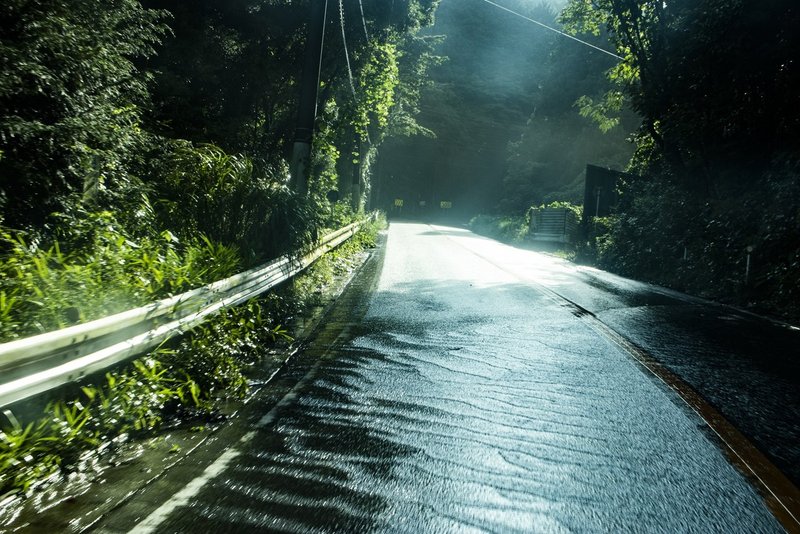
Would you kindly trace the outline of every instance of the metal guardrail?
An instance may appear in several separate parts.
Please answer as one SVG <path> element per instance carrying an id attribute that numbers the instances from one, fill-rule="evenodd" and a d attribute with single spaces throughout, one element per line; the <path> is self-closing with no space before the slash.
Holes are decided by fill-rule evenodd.
<path id="1" fill-rule="evenodd" d="M 140 354 L 158 345 L 170 337 L 187 331 L 225 308 L 233 306 L 252 298 L 289 279 L 310 265 L 321 256 L 353 236 L 363 223 L 358 222 L 326 235 L 315 249 L 301 258 L 293 258 L 287 255 L 266 264 L 199 288 L 144 306 L 86 323 L 35 336 L 0 344 L 0 407 L 5 406 L 52 389 Z"/>

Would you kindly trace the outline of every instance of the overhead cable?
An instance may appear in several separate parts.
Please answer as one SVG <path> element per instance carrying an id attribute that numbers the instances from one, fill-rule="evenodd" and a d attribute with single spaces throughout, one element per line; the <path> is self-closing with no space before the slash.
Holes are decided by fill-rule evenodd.
<path id="1" fill-rule="evenodd" d="M 350 62 L 345 30 L 345 24 L 343 0 L 339 0 L 340 22 L 343 45 L 351 91 L 353 95 L 354 99 L 357 99 L 356 94 L 353 75 Z"/>
<path id="2" fill-rule="evenodd" d="M 354 101 L 358 102 L 359 99 L 356 93 L 353 74 L 352 72 L 347 44 L 345 28 L 345 22 L 343 0 L 339 0 L 340 22 L 343 45 L 347 67 L 350 87 Z M 371 140 L 367 131 L 366 136 L 367 142 L 371 144 Z M 366 25 L 365 30 L 366 32 Z"/>
<path id="3" fill-rule="evenodd" d="M 365 19 L 363 7 L 362 0 L 358 0 L 363 28 L 364 30 L 365 37 L 369 42 L 369 36 Z"/>
<path id="4" fill-rule="evenodd" d="M 490 0 L 482 0 L 485 2 L 498 8 L 542 27 L 563 36 L 596 50 L 620 60 L 624 59 L 623 57 L 583 40 L 541 22 L 533 19 L 494 2 Z"/>

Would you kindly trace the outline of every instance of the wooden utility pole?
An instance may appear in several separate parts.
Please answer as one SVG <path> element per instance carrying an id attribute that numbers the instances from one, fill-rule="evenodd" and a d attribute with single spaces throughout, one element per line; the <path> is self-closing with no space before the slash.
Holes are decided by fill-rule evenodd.
<path id="1" fill-rule="evenodd" d="M 308 176 L 310 164 L 311 149 L 317 108 L 317 98 L 319 85 L 325 26 L 327 19 L 327 0 L 310 0 L 310 10 L 309 33 L 307 39 L 300 91 L 300 96 L 294 140 L 290 165 L 290 172 L 292 187 L 298 194 L 305 195 L 308 191 Z"/>

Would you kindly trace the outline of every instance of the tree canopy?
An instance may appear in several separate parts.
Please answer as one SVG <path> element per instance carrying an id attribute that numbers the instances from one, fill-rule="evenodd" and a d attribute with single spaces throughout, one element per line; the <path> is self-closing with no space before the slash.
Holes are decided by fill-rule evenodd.
<path id="1" fill-rule="evenodd" d="M 185 141 L 195 146 L 209 144 L 250 159 L 256 170 L 282 182 L 293 133 L 301 64 L 309 21 L 310 1 L 236 0 L 222 3 L 203 0 L 189 4 L 170 0 L 117 0 L 110 2 L 23 0 L 6 3 L 0 13 L 0 43 L 4 75 L 0 84 L 1 199 L 6 226 L 40 228 L 51 213 L 75 205 L 118 208 L 122 197 L 136 199 L 144 190 L 155 199 L 178 201 L 164 176 L 172 173 L 175 159 L 187 163 Z M 435 0 L 409 0 L 402 2 L 330 2 L 321 85 L 313 199 L 321 206 L 326 191 L 337 186 L 335 178 L 348 175 L 339 186 L 348 186 L 355 160 L 366 186 L 370 160 L 387 133 L 411 134 L 421 130 L 413 119 L 431 55 L 415 33 L 434 19 Z M 156 212 L 163 203 L 153 202 Z M 361 198 L 364 187 L 354 194 Z"/>
<path id="2" fill-rule="evenodd" d="M 59 206 L 59 200 L 71 193 L 82 193 L 86 179 L 100 180 L 111 187 L 126 179 L 129 161 L 139 149 L 142 136 L 139 128 L 142 109 L 148 100 L 147 77 L 134 63 L 137 59 L 153 55 L 159 42 L 168 32 L 165 13 L 143 8 L 137 0 L 91 1 L 13 0 L 0 7 L 0 136 L 0 203 L 6 224 L 14 226 L 43 222 L 44 217 Z"/>
<path id="3" fill-rule="evenodd" d="M 622 185 L 623 201 L 598 252 L 601 264 L 623 272 L 738 303 L 759 303 L 790 314 L 797 313 L 797 283 L 800 278 L 800 244 L 797 237 L 799 187 L 798 178 L 800 127 L 800 67 L 798 63 L 800 8 L 792 2 L 777 0 L 756 3 L 739 0 L 674 1 L 620 0 L 571 0 L 560 18 L 571 31 L 595 34 L 605 30 L 623 60 L 610 73 L 610 80 L 644 120 L 636 138 L 636 153 L 629 168 L 641 177 Z M 747 257 L 751 253 L 758 265 L 745 280 Z"/>

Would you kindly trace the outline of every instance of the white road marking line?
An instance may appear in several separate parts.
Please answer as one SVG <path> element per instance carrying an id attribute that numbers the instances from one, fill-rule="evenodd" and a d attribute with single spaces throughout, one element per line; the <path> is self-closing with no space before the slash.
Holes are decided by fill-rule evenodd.
<path id="1" fill-rule="evenodd" d="M 161 525 L 176 508 L 186 506 L 203 488 L 209 481 L 222 473 L 235 458 L 242 454 L 238 448 L 234 447 L 227 450 L 205 469 L 203 473 L 188 483 L 184 488 L 174 495 L 129 532 L 129 534 L 151 534 Z M 298 393 L 313 379 L 320 364 L 319 358 L 302 379 L 298 381 L 292 389 L 283 396 L 279 402 L 254 425 L 256 429 L 265 427 L 273 423 L 277 418 L 278 412 L 284 407 L 294 402 L 298 397 Z M 239 439 L 239 446 L 248 444 L 258 433 L 254 430 L 250 430 Z M 330 346 L 334 347 L 349 336 L 350 329 L 346 327 L 337 337 Z"/>
<path id="2" fill-rule="evenodd" d="M 226 451 L 199 476 L 193 480 L 171 498 L 152 513 L 142 522 L 130 531 L 130 534 L 148 534 L 155 531 L 177 507 L 187 505 L 201 490 L 209 480 L 221 474 L 234 459 L 242 453 L 238 449 L 232 448 Z"/>

